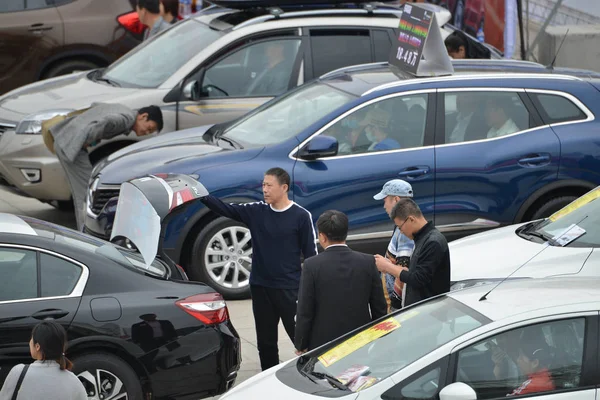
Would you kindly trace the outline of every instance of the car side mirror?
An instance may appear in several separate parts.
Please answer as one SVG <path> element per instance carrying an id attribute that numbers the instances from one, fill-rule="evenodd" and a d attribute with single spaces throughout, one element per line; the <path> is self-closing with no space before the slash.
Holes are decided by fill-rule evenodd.
<path id="1" fill-rule="evenodd" d="M 477 396 L 474 389 L 468 385 L 462 382 L 455 382 L 445 387 L 440 391 L 439 396 L 440 400 L 477 400 Z"/>
<path id="2" fill-rule="evenodd" d="M 198 100 L 200 96 L 199 95 L 200 91 L 199 90 L 199 85 L 198 81 L 194 80 L 188 82 L 184 85 L 182 93 L 185 99 L 194 101 Z"/>
<path id="3" fill-rule="evenodd" d="M 338 154 L 338 142 L 336 138 L 329 136 L 323 135 L 319 135 L 312 139 L 304 146 L 299 150 L 298 154 L 298 158 L 306 160 L 314 160 L 318 158 L 330 157 L 334 156 Z"/>

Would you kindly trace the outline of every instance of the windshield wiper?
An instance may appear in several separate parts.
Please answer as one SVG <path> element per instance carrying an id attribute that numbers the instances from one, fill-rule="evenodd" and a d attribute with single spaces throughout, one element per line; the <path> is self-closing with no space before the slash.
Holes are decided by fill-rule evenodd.
<path id="1" fill-rule="evenodd" d="M 224 136 L 219 136 L 217 140 L 218 143 L 218 140 L 223 140 L 227 142 L 232 146 L 237 149 L 243 149 L 243 146 L 234 140 Z"/>
<path id="2" fill-rule="evenodd" d="M 117 83 L 117 82 L 103 76 L 101 71 L 98 71 L 98 72 L 94 78 L 94 81 L 101 81 L 109 84 L 116 87 L 121 87 L 121 85 Z"/>
<path id="3" fill-rule="evenodd" d="M 337 388 L 341 390 L 349 390 L 347 386 L 341 382 L 336 378 L 328 374 L 312 371 L 311 375 L 319 379 L 325 379 L 331 384 Z"/>
<path id="4" fill-rule="evenodd" d="M 525 234 L 530 236 L 539 238 L 553 246 L 558 246 L 557 242 L 554 239 L 547 235 L 537 231 L 532 231 L 530 232 L 526 232 Z"/>

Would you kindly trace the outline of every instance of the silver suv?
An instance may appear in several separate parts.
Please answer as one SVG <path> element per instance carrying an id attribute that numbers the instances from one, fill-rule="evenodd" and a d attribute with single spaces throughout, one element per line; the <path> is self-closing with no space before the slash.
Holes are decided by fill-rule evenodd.
<path id="1" fill-rule="evenodd" d="M 57 159 L 45 148 L 40 132 L 40 121 L 55 115 L 86 107 L 93 102 L 116 102 L 135 108 L 151 104 L 161 105 L 165 119 L 164 132 L 223 122 L 234 119 L 291 88 L 329 71 L 351 65 L 389 60 L 388 54 L 395 37 L 402 8 L 383 4 L 375 6 L 303 10 L 283 10 L 279 8 L 227 9 L 213 5 L 193 17 L 180 22 L 149 41 L 145 42 L 107 68 L 55 78 L 28 85 L 0 97 L 0 183 L 15 187 L 21 192 L 60 207 L 70 205 L 71 193 Z M 93 164 L 137 140 L 131 133 L 103 142 L 91 150 L 90 157 Z M 440 7 L 429 5 L 434 12 L 445 37 L 453 31 L 443 26 L 450 18 L 450 12 Z"/>

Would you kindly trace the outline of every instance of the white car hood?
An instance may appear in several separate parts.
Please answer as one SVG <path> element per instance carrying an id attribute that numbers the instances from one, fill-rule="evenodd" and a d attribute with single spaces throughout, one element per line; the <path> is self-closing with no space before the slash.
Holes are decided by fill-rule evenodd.
<path id="1" fill-rule="evenodd" d="M 479 279 L 502 278 L 506 277 L 523 265 L 512 277 L 528 277 L 537 278 L 573 274 L 577 274 L 581 269 L 593 249 L 547 246 L 546 244 L 529 241 L 519 236 L 515 233 L 518 227 L 524 224 L 519 224 L 496 229 L 463 238 L 449 243 L 451 266 L 451 281 L 455 282 L 465 280 Z"/>

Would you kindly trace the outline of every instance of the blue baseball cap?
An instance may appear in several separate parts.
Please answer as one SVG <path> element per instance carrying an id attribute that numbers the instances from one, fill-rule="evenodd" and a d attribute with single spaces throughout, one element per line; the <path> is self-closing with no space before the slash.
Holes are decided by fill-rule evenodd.
<path id="1" fill-rule="evenodd" d="M 373 198 L 377 200 L 382 200 L 389 196 L 413 197 L 413 193 L 412 186 L 407 182 L 403 180 L 398 179 L 394 179 L 389 181 L 385 183 L 380 193 L 376 194 Z"/>

